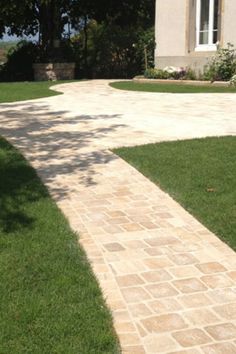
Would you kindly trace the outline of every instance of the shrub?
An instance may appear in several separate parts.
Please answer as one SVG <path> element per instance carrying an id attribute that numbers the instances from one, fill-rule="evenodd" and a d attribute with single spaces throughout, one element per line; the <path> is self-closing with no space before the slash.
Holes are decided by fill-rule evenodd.
<path id="1" fill-rule="evenodd" d="M 39 56 L 39 49 L 37 45 L 31 42 L 21 41 L 14 48 L 10 49 L 7 55 L 7 62 L 1 67 L 0 76 L 0 81 L 32 81 L 34 78 L 33 67 L 33 63 L 36 62 Z"/>
<path id="2" fill-rule="evenodd" d="M 155 44 L 154 33 L 154 28 L 143 30 L 142 28 L 128 27 L 122 27 L 114 24 L 108 25 L 94 21 L 90 21 L 87 28 L 87 50 L 85 44 L 85 35 L 83 31 L 73 37 L 72 41 L 76 57 L 79 77 L 102 78 L 131 78 L 139 74 L 144 71 L 145 64 L 144 55 L 144 46 L 147 50 L 148 66 L 153 66 L 154 58 L 154 48 Z"/>
<path id="3" fill-rule="evenodd" d="M 170 74 L 166 71 L 159 69 L 150 68 L 146 70 L 144 74 L 144 77 L 150 79 L 166 79 L 170 78 Z"/>
<path id="4" fill-rule="evenodd" d="M 196 75 L 195 71 L 190 68 L 187 68 L 186 71 L 184 79 L 187 80 L 195 80 L 197 79 L 197 75 Z"/>
<path id="5" fill-rule="evenodd" d="M 236 72 L 236 52 L 233 45 L 229 43 L 228 42 L 227 48 L 220 48 L 207 66 L 204 73 L 204 78 L 205 80 L 216 81 L 227 81 L 231 79 L 232 77 Z"/>
<path id="6" fill-rule="evenodd" d="M 236 88 L 236 75 L 235 75 L 231 78 L 230 82 L 230 86 L 232 86 Z"/>

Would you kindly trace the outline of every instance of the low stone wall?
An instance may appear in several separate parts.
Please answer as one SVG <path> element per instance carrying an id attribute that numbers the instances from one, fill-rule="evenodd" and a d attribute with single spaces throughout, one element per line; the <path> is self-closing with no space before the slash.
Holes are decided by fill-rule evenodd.
<path id="1" fill-rule="evenodd" d="M 35 82 L 36 81 L 48 81 L 67 80 L 73 80 L 75 76 L 75 63 L 38 63 L 33 65 Z"/>
<path id="2" fill-rule="evenodd" d="M 161 79 L 150 79 L 138 77 L 134 78 L 133 81 L 137 83 L 141 83 L 166 84 L 176 84 L 183 85 L 202 86 L 217 86 L 226 87 L 230 86 L 230 83 L 229 82 L 221 81 L 217 81 L 213 82 L 209 81 L 187 80 L 181 80 Z"/>

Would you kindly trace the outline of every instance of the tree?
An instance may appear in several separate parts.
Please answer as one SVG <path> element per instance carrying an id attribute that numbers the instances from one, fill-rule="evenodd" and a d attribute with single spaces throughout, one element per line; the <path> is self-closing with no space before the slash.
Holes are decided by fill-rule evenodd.
<path id="1" fill-rule="evenodd" d="M 47 54 L 50 57 L 55 57 L 59 55 L 60 47 L 60 43 L 65 24 L 69 22 L 69 13 L 75 1 L 71 0 L 33 0 L 35 1 L 23 0 L 18 1 L 12 0 L 1 0 L 0 17 L 0 33 L 2 34 L 6 31 L 6 27 L 9 35 L 15 35 L 19 36 L 26 35 L 32 35 L 34 36 L 38 34 L 39 38 L 39 42 L 42 48 Z"/>
<path id="2" fill-rule="evenodd" d="M 75 3 L 71 10 L 71 18 L 74 27 L 80 30 L 80 43 L 83 54 L 82 58 L 83 66 L 81 70 L 86 77 L 91 76 L 91 71 L 100 77 L 102 75 L 107 77 L 116 75 L 124 78 L 124 71 L 127 70 L 126 75 L 132 75 L 138 70 L 137 67 L 141 68 L 140 58 L 143 57 L 144 46 L 140 50 L 142 40 L 141 39 L 143 30 L 145 32 L 152 28 L 149 37 L 152 37 L 155 15 L 155 0 L 82 0 Z M 136 61 L 134 59 L 135 55 L 139 57 Z M 152 38 L 152 43 L 151 47 L 155 46 Z M 150 47 L 149 43 L 145 44 Z"/>
<path id="3" fill-rule="evenodd" d="M 131 26 L 141 27 L 144 29 L 154 26 L 155 12 L 155 0 L 124 0 L 120 1 L 116 0 L 90 0 L 90 5 L 94 10 L 93 16 L 98 22 L 102 21 L 109 24 L 111 23 L 122 27 Z"/>
<path id="4" fill-rule="evenodd" d="M 139 58 L 143 57 L 142 33 L 147 31 L 149 37 L 149 29 L 154 26 L 155 10 L 155 0 L 45 0 L 1 0 L 0 13 L 0 36 L 7 30 L 8 34 L 20 36 L 25 35 L 38 35 L 41 50 L 44 54 L 43 60 L 57 60 L 61 58 L 63 53 L 62 39 L 64 30 L 67 24 L 80 32 L 83 44 L 80 48 L 83 52 L 83 63 L 85 75 L 87 76 L 89 63 L 88 58 L 89 26 L 94 19 L 99 26 L 99 33 L 100 43 L 106 43 L 106 45 L 100 45 L 100 57 L 104 57 L 102 51 L 108 51 L 112 61 L 120 61 L 119 66 L 125 68 L 119 71 L 132 71 L 128 68 L 134 66 L 134 58 L 139 51 Z M 140 58 L 136 63 L 140 66 Z M 113 72 L 112 63 L 110 72 Z"/>

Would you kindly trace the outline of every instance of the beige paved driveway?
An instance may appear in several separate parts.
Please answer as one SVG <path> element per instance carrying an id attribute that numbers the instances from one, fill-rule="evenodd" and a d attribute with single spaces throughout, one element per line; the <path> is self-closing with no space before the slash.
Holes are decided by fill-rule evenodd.
<path id="1" fill-rule="evenodd" d="M 168 196 L 130 166 L 107 150 L 114 146 L 133 145 L 157 141 L 219 135 L 236 135 L 236 95 L 230 94 L 178 95 L 116 91 L 108 86 L 108 81 L 93 81 L 62 85 L 58 88 L 64 95 L 28 102 L 0 105 L 0 133 L 21 149 L 34 166 L 60 207 L 69 219 L 73 228 L 80 233 L 80 240 L 86 251 L 114 316 L 115 325 L 124 353 L 232 354 L 236 352 L 236 257 L 234 252 L 222 243 Z"/>

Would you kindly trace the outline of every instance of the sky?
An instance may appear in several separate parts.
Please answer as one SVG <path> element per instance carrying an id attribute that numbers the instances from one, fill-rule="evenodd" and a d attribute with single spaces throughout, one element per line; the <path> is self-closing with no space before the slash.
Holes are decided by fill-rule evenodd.
<path id="1" fill-rule="evenodd" d="M 13 41 L 25 39 L 32 40 L 37 40 L 37 37 L 31 37 L 33 36 L 27 37 L 20 37 L 22 38 L 15 36 L 8 36 L 6 33 L 1 40 L 0 38 L 0 41 Z"/>

